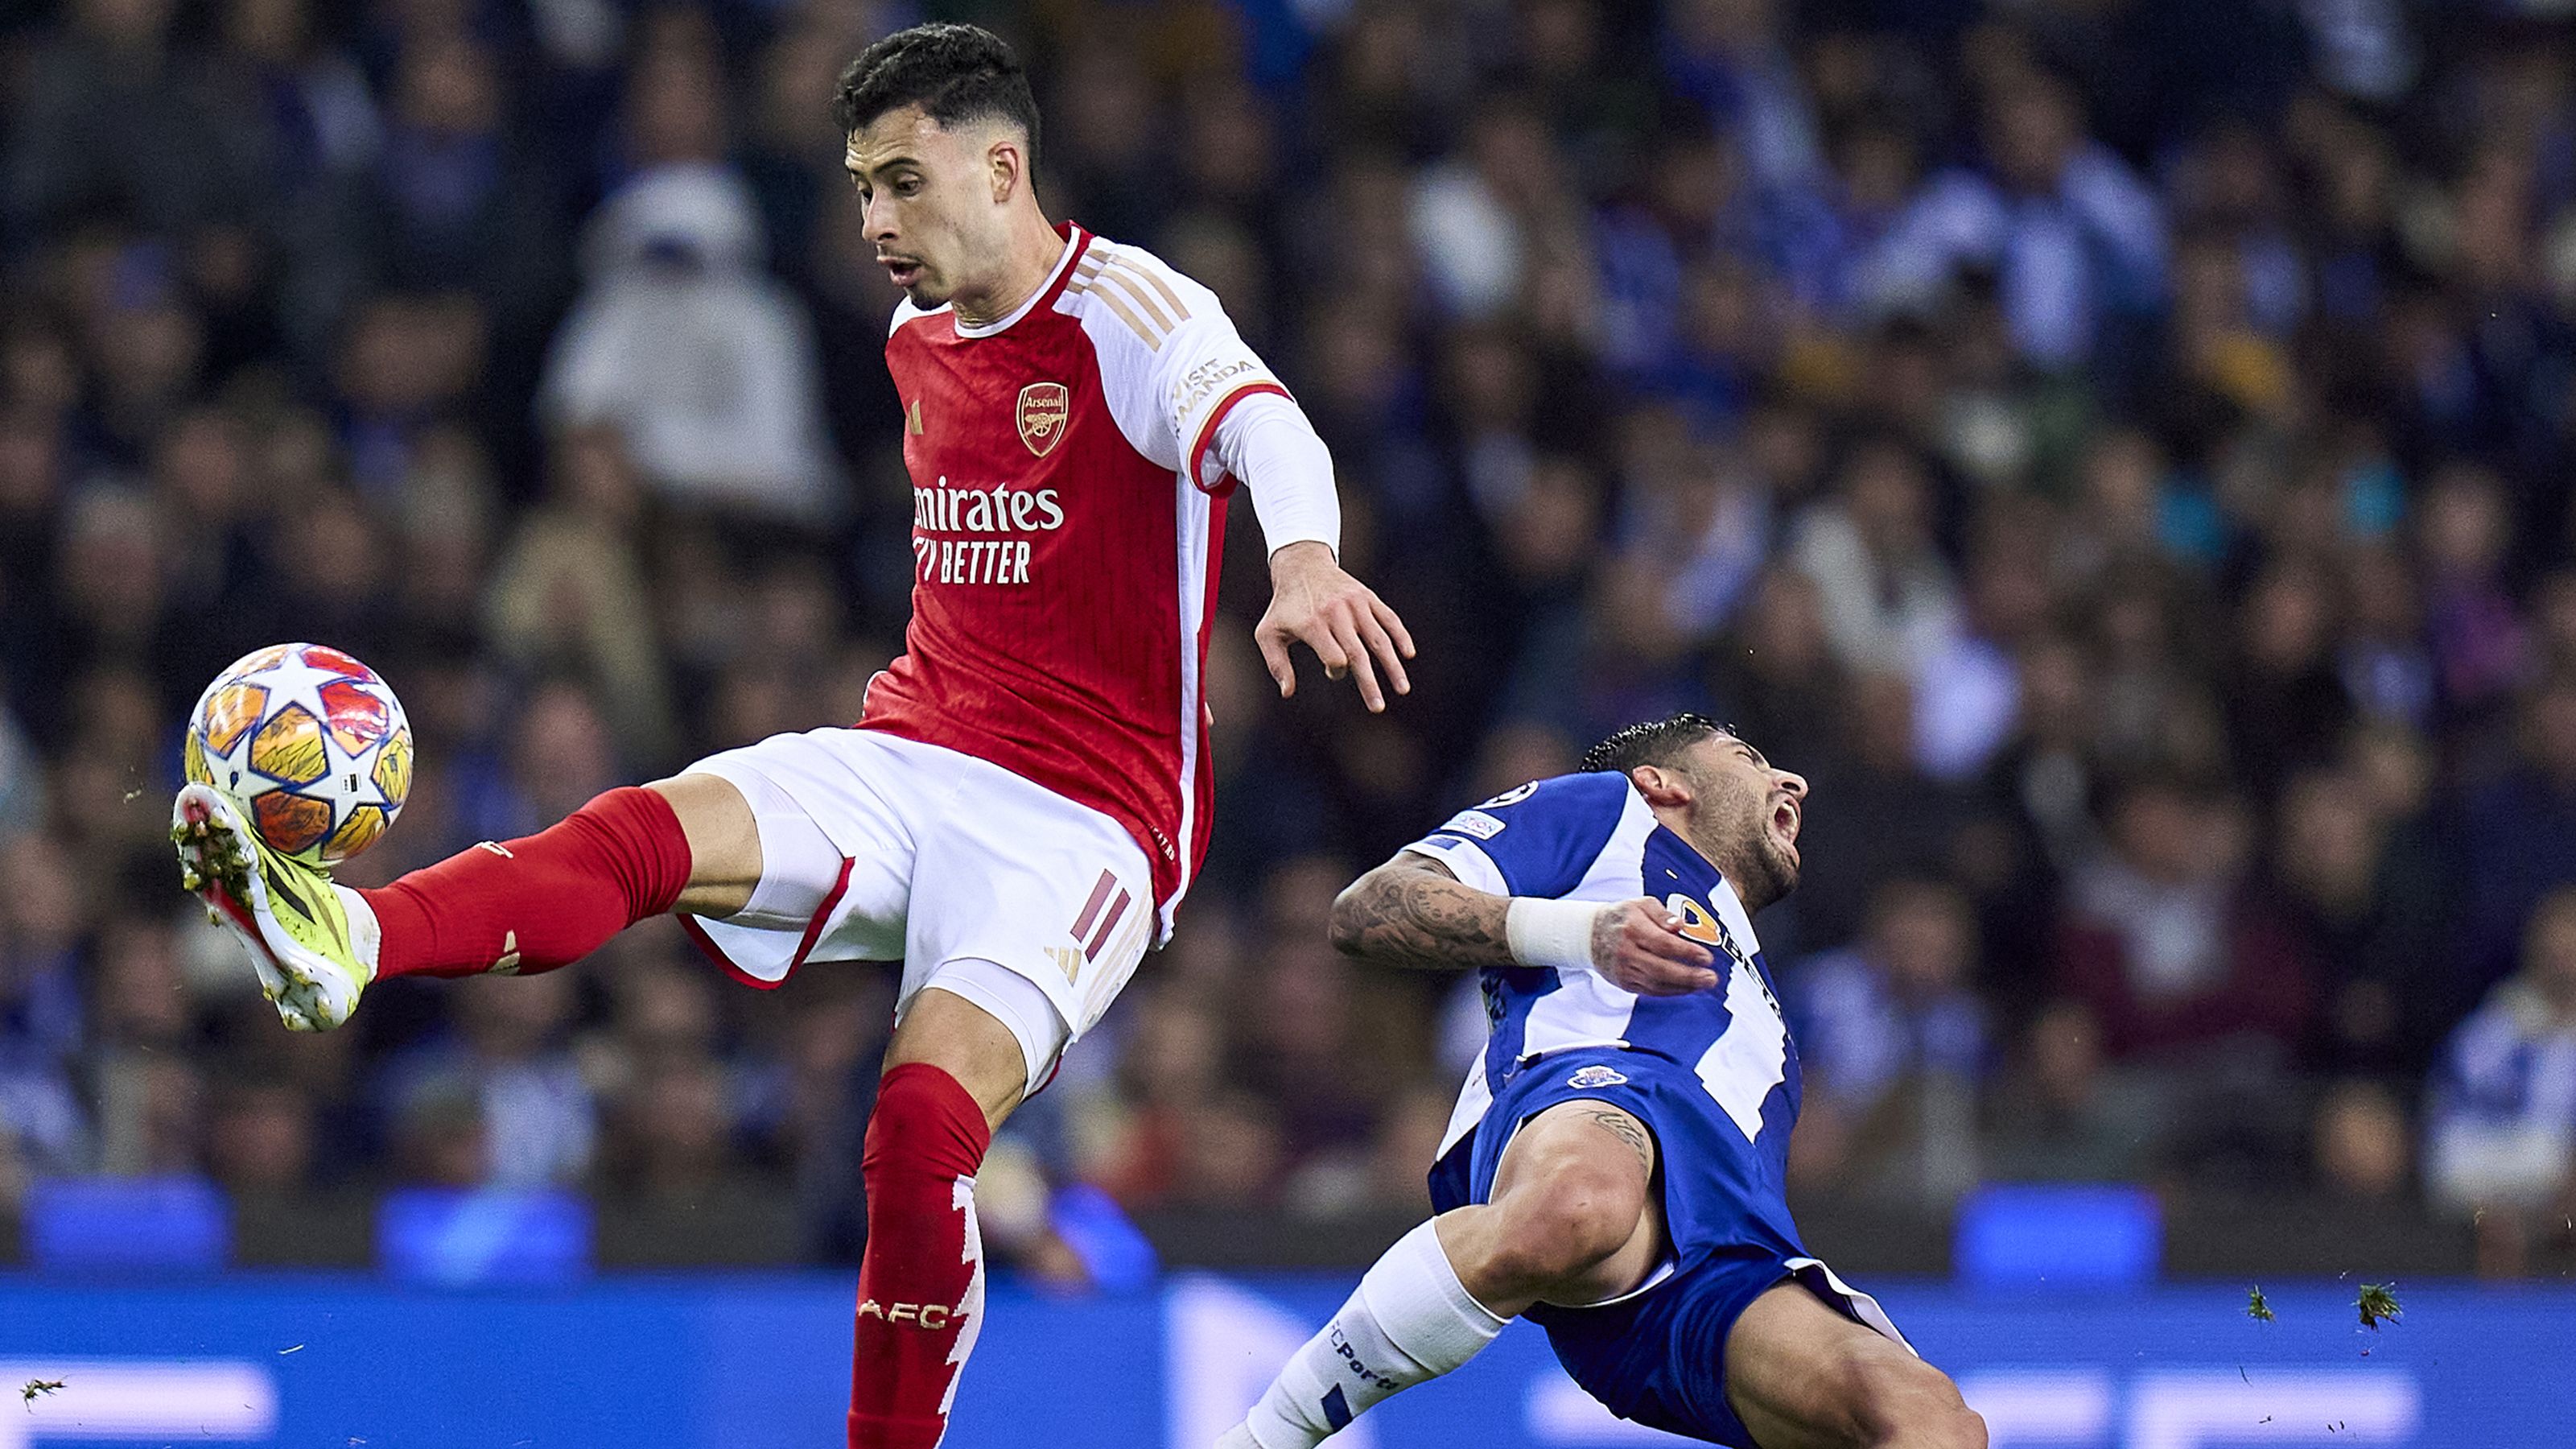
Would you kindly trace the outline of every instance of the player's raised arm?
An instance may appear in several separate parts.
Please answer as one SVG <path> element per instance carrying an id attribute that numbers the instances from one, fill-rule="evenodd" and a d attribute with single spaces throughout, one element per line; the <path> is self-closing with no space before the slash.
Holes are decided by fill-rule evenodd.
<path id="1" fill-rule="evenodd" d="M 1255 642 L 1284 698 L 1295 693 L 1295 672 L 1289 646 L 1301 642 L 1318 656 L 1331 679 L 1351 675 L 1368 710 L 1383 711 L 1386 697 L 1378 675 L 1400 695 L 1411 689 L 1404 661 L 1414 657 L 1414 643 L 1398 614 L 1339 564 L 1340 509 L 1329 450 L 1286 389 L 1241 338 L 1210 296 L 1164 339 L 1148 364 L 1157 394 L 1165 400 L 1182 471 L 1202 488 L 1215 488 L 1228 476 L 1247 490 L 1269 552 L 1273 597 L 1255 631 Z M 1184 302 L 1199 285 L 1170 277 Z"/>
<path id="2" fill-rule="evenodd" d="M 1500 896 L 1465 885 L 1441 862 L 1408 850 L 1361 877 L 1337 897 L 1330 918 L 1330 937 L 1337 950 L 1356 959 L 1410 967 L 1524 966 L 1591 969 L 1623 988 L 1644 995 L 1676 995 L 1708 989 L 1719 983 L 1708 950 L 1682 935 L 1680 920 L 1655 902 L 1643 898 L 1614 903 Z"/>

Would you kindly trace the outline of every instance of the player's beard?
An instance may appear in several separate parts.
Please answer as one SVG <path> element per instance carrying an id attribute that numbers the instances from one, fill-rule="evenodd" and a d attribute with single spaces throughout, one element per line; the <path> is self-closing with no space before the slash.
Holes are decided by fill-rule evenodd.
<path id="1" fill-rule="evenodd" d="M 1775 838 L 1772 830 L 1773 802 L 1769 792 L 1740 790 L 1724 780 L 1697 780 L 1699 798 L 1694 813 L 1696 832 L 1715 846 L 1710 858 L 1738 889 L 1749 915 L 1791 894 L 1799 880 L 1799 860 Z"/>
<path id="2" fill-rule="evenodd" d="M 1796 856 L 1776 839 L 1770 827 L 1772 813 L 1766 800 L 1757 804 L 1749 831 L 1751 853 L 1759 864 L 1757 872 L 1748 879 L 1748 895 L 1758 897 L 1747 902 L 1748 912 L 1756 911 L 1785 897 L 1795 889 L 1799 879 L 1800 865 Z"/>

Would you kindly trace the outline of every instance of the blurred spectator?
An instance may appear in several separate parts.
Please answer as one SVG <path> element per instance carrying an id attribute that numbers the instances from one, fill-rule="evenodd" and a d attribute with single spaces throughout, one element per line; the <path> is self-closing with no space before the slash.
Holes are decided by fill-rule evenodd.
<path id="1" fill-rule="evenodd" d="M 1840 714 L 1821 740 L 1780 739 L 1778 760 L 1810 779 L 1812 803 L 1803 817 L 1799 842 L 1802 858 L 1800 890 L 1763 922 L 1764 940 L 1789 955 L 1841 944 L 1861 928 L 1873 886 L 1892 877 L 1942 874 L 1951 865 L 1971 821 L 1972 803 L 1964 790 L 1929 779 L 1916 762 L 1915 692 L 1904 676 L 1873 672 L 1850 682 L 1834 702 Z"/>
<path id="2" fill-rule="evenodd" d="M 1714 653 L 1707 686 L 1718 713 L 1764 749 L 1780 748 L 1792 768 L 1809 768 L 1788 751 L 1792 745 L 1826 741 L 1836 733 L 1847 700 L 1846 679 L 1830 649 L 1820 586 L 1805 572 L 1774 566 L 1760 577 L 1731 637 Z"/>
<path id="3" fill-rule="evenodd" d="M 2300 954 L 2320 967 L 2320 1012 L 2314 1055 L 2329 1070 L 2420 1070 L 2431 1051 L 2426 1024 L 2444 1019 L 2448 984 L 2440 964 L 2446 942 L 2446 902 L 2413 851 L 2400 856 L 2392 846 L 2393 825 L 2376 808 L 2365 783 L 2346 769 L 2319 769 L 2296 776 L 2282 796 L 2271 867 L 2291 929 L 2305 938 Z"/>
<path id="4" fill-rule="evenodd" d="M 1793 967 L 1786 980 L 1789 1016 L 1806 1082 L 1794 1165 L 1814 1181 L 1867 1194 L 1931 1203 L 1951 1201 L 1975 1183 L 1975 1095 L 1986 1068 L 1985 1009 L 1974 993 L 1978 949 L 1973 917 L 1962 894 L 1946 883 L 1898 877 L 1877 889 L 1860 942 Z"/>
<path id="5" fill-rule="evenodd" d="M 2071 877 L 2058 946 L 2061 989 L 2091 1007 L 2101 1025 L 2106 1049 L 2115 1060 L 2144 1058 L 2221 1045 L 2265 1060 L 2298 1044 L 2303 1032 L 2314 970 L 2282 923 L 2246 886 L 2244 824 L 2241 804 L 2204 786 L 2169 777 L 2146 776 L 2116 787 L 2106 810 L 2107 849 Z"/>
<path id="6" fill-rule="evenodd" d="M 2480 1222 L 2480 1270 L 2496 1277 L 2519 1275 L 2532 1237 L 2576 1207 L 2576 888 L 2561 888 L 2542 900 L 2526 933 L 2522 972 L 2500 985 L 2454 1035 L 2445 1050 L 2427 1116 L 2426 1170 L 2437 1202 L 2450 1210 L 2474 1212 Z"/>
<path id="7" fill-rule="evenodd" d="M 290 1198 L 312 1187 L 316 1152 L 314 1116 L 310 1100 L 293 1084 L 271 1079 L 247 1077 L 220 1085 L 209 1123 L 206 1156 L 207 1174 L 233 1194 Z"/>
<path id="8" fill-rule="evenodd" d="M 392 498 L 412 477 L 425 449 L 443 426 L 453 423 L 480 379 L 492 350 L 491 314 L 471 293 L 388 291 L 371 295 L 348 309 L 334 360 L 337 443 L 345 455 L 347 475 L 361 494 L 381 502 Z M 346 555 L 298 555 L 298 564 L 351 568 Z M 300 582 L 301 569 L 286 571 L 286 582 Z"/>
<path id="9" fill-rule="evenodd" d="M 2436 475 L 2427 488 L 2419 530 L 2429 602 L 2426 618 L 2444 693 L 2452 707 L 2469 713 L 2512 691 L 2525 667 L 2524 626 L 2504 583 L 2503 572 L 2511 542 L 2511 519 L 2498 481 L 2486 469 L 2457 463 Z"/>
<path id="10" fill-rule="evenodd" d="M 718 1211 L 725 1197 L 759 1191 L 743 1181 L 732 1131 L 732 1116 L 722 1075 L 711 1062 L 682 1060 L 652 1065 L 625 1086 L 611 1114 L 602 1153 L 604 1173 L 620 1194 L 650 1201 L 686 1201 L 701 1211 Z"/>
<path id="11" fill-rule="evenodd" d="M 647 171 L 605 203 L 585 234 L 586 290 L 551 346 L 543 392 L 544 414 L 557 426 L 609 422 L 624 434 L 647 480 L 676 504 L 814 524 L 840 513 L 838 464 L 830 457 L 819 408 L 817 364 L 810 325 L 784 288 L 760 271 L 766 244 L 750 193 L 733 172 L 708 164 L 676 164 Z"/>
<path id="12" fill-rule="evenodd" d="M 1813 184 L 1824 162 L 1804 86 L 1783 35 L 1788 16 L 1771 0 L 1684 0 L 1670 8 L 1664 56 L 1667 76 L 1675 94 L 1699 105 L 1718 129 L 1736 134 L 1755 178 L 1766 189 L 1784 189 Z"/>
<path id="13" fill-rule="evenodd" d="M 1909 676 L 1948 643 L 1959 627 L 1957 592 L 1949 567 L 1933 546 L 1931 486 L 1920 461 L 1900 443 L 1885 440 L 1861 444 L 1843 465 L 1835 499 L 1811 511 L 1791 544 L 1796 563 L 1816 583 L 1830 640 L 1843 667 L 1857 672 L 1885 671 Z"/>
<path id="14" fill-rule="evenodd" d="M 1206 1210 L 1254 1211 L 1270 1206 L 1285 1174 L 1288 1152 L 1276 1108 L 1249 1092 L 1233 1090 L 1191 1105 L 1182 1117 L 1174 1200 L 1177 1205 Z"/>
<path id="15" fill-rule="evenodd" d="M 2259 788 L 2276 784 L 2296 769 L 2321 762 L 2352 718 L 2352 702 L 2334 665 L 2331 649 L 2338 610 L 2326 569 L 2304 560 L 2286 560 L 2256 580 L 2246 598 L 2242 615 L 2238 671 L 2230 686 L 2232 753 Z"/>
<path id="16" fill-rule="evenodd" d="M 1077 40 L 1060 62 L 1060 76 L 1053 92 L 1054 108 L 1045 118 L 1042 187 L 1062 186 L 1062 195 L 1050 199 L 1110 237 L 1142 236 L 1157 230 L 1173 205 L 1168 138 L 1156 124 L 1163 114 L 1146 58 L 1133 46 L 1086 35 Z"/>
<path id="17" fill-rule="evenodd" d="M 2317 1109 L 2315 1121 L 2315 1176 L 2337 1198 L 2396 1209 L 2410 1183 L 2411 1135 L 2405 1113 L 2389 1090 L 2373 1082 L 2347 1080 L 2330 1087 Z"/>
<path id="18" fill-rule="evenodd" d="M 409 1185 L 465 1190 L 487 1185 L 491 1177 L 487 1115 L 479 1096 L 462 1076 L 451 1074 L 429 1077 L 404 1096 L 393 1115 L 391 1156 L 396 1181 Z"/>
<path id="19" fill-rule="evenodd" d="M 2018 1067 L 1990 1098 L 1992 1109 L 1983 1146 L 1987 1173 L 2001 1181 L 2134 1181 L 2158 1166 L 2169 1112 L 2154 1082 L 2138 1073 L 2105 1063 L 2101 1031 L 2091 1012 L 2077 1002 L 2060 1000 L 2043 1007 L 2032 1020 Z"/>
<path id="20" fill-rule="evenodd" d="M 7 1132 L 0 1159 L 22 1173 L 66 1173 L 85 1167 L 92 1142 L 88 1114 L 74 1081 L 85 1037 L 82 994 L 73 944 L 80 925 L 77 892 L 63 853 L 32 834 L 0 840 L 0 865 L 14 884 L 0 901 L 0 1122 Z"/>
<path id="21" fill-rule="evenodd" d="M 1518 298 L 1549 254 L 1575 252 L 1585 242 L 1585 219 L 1570 205 L 1574 195 L 1542 122 L 1523 97 L 1505 95 L 1487 100 L 1468 122 L 1461 156 L 1426 169 L 1413 187 L 1407 231 L 1425 266 L 1433 299 L 1450 314 L 1478 320 L 1494 318 Z"/>
<path id="22" fill-rule="evenodd" d="M 1173 1194 L 1179 1169 L 1184 1113 L 1215 1090 L 1222 1058 L 1223 1030 L 1215 1015 L 1181 991 L 1168 988 L 1139 996 L 1129 1022 L 1121 1072 L 1127 1079 L 1117 1099 L 1099 1105 L 1101 1121 L 1091 1131 L 1094 1143 L 1085 1166 L 1087 1174 L 1131 1209 L 1156 1206 Z"/>
<path id="23" fill-rule="evenodd" d="M 575 979 L 566 971 L 552 971 L 519 979 L 488 975 L 452 983 L 454 1035 L 418 1050 L 398 1068 L 393 1103 L 399 1131 L 415 1158 L 414 1171 L 429 1182 L 454 1185 L 471 1164 L 467 1181 L 515 1188 L 576 1182 L 590 1167 L 598 1130 L 595 1098 L 560 1038 L 574 1011 Z"/>
<path id="24" fill-rule="evenodd" d="M 2017 348 L 2031 360 L 2050 369 L 2080 365 L 2091 355 L 2107 323 L 2144 316 L 2162 298 L 2167 258 L 2162 204 L 2125 162 L 2085 133 L 2082 101 L 2061 79 L 2023 62 L 1992 78 L 1982 102 L 1982 165 L 1938 175 L 1880 241 L 1869 265 L 1866 291 L 1874 305 L 1887 309 L 1929 306 L 1963 268 L 1987 269 L 1994 276 Z"/>
<path id="25" fill-rule="evenodd" d="M 559 301 L 568 276 L 561 190 L 522 136 L 509 129 L 510 99 L 500 61 L 480 42 L 462 34 L 427 38 L 405 50 L 393 81 L 384 142 L 369 168 L 351 174 L 330 213 L 344 230 L 317 257 L 322 270 L 358 271 L 338 286 L 424 293 L 459 291 L 473 294 L 494 321 L 502 365 L 521 375 L 528 350 L 542 343 L 542 322 Z"/>
<path id="26" fill-rule="evenodd" d="M 328 40 L 309 0 L 233 0 L 224 8 L 223 37 L 230 54 L 240 62 L 270 116 L 276 140 L 274 158 L 282 188 L 291 194 L 355 171 L 376 159 L 385 140 L 381 114 L 363 72 Z"/>
<path id="27" fill-rule="evenodd" d="M 2576 880 L 2576 676 L 2559 676 L 2539 686 L 2523 699 L 2511 768 L 2501 777 L 2476 789 L 2462 804 L 2459 829 L 2464 899 L 2464 973 L 2471 1000 L 2511 969 L 2524 926 L 2550 889 Z"/>
<path id="28" fill-rule="evenodd" d="M 1980 774 L 2006 745 L 2017 723 L 2022 683 L 2018 653 L 2044 623 L 2050 600 L 2045 578 L 2026 561 L 2045 546 L 2046 521 L 2034 512 L 1995 508 L 1981 517 L 1971 549 L 1960 626 L 1915 661 L 1914 685 L 1917 697 L 1915 752 L 1919 766 L 1934 779 L 1955 784 Z"/>
<path id="29" fill-rule="evenodd" d="M 188 996 L 167 918 L 122 919 L 106 925 L 96 942 L 92 956 L 96 997 L 91 1017 L 100 1045 L 123 1050 L 185 1052 L 195 1027 L 193 1004 Z"/>
<path id="30" fill-rule="evenodd" d="M 522 669 L 535 673 L 568 672 L 595 682 L 625 758 L 641 762 L 670 759 L 675 731 L 665 670 L 637 541 L 644 499 L 624 444 L 614 428 L 598 425 L 568 429 L 555 442 L 549 502 L 527 514 L 490 578 L 486 614 L 493 645 Z"/>

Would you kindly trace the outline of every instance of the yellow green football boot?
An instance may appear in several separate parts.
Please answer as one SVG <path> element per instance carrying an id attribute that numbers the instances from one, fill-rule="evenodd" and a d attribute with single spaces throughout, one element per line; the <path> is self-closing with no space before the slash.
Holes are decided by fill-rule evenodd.
<path id="1" fill-rule="evenodd" d="M 356 891 L 333 883 L 325 871 L 277 852 L 260 839 L 235 800 L 207 784 L 190 783 L 175 798 L 171 836 L 179 856 L 183 886 L 206 902 L 210 921 L 228 928 L 245 945 L 265 995 L 290 1031 L 318 1031 L 337 1027 L 349 1017 L 374 973 L 379 931 L 373 912 Z"/>

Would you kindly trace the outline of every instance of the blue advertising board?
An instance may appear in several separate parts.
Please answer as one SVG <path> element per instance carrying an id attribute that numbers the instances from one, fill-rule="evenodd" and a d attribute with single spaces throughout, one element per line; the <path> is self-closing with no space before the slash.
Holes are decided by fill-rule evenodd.
<path id="1" fill-rule="evenodd" d="M 0 1276 L 0 1388 L 59 1379 L 62 1389 L 0 1408 L 0 1449 L 228 1444 L 321 1449 L 747 1448 L 841 1444 L 852 1289 L 838 1277 L 607 1278 L 556 1291 L 438 1290 L 353 1277 L 237 1276 L 150 1287 Z M 2375 1332 L 2361 1328 L 2349 1284 L 2265 1285 L 2276 1322 L 2251 1320 L 2243 1288 L 2168 1287 L 2079 1297 L 1976 1297 L 1946 1285 L 1870 1284 L 1920 1351 L 1954 1373 L 1989 1421 L 1997 1448 L 2208 1449 L 2287 1444 L 2559 1449 L 2576 1444 L 2576 1291 L 2400 1284 L 2404 1318 Z M 1063 1298 L 998 1286 L 948 1443 L 956 1449 L 1202 1449 L 1259 1389 L 1279 1360 L 1339 1303 L 1349 1284 L 1327 1279 L 1181 1277 L 1134 1296 Z M 1333 1442 L 1342 1449 L 1609 1449 L 1681 1442 L 1611 1419 L 1560 1374 L 1538 1332 L 1518 1324 L 1464 1372 L 1390 1401 Z"/>

